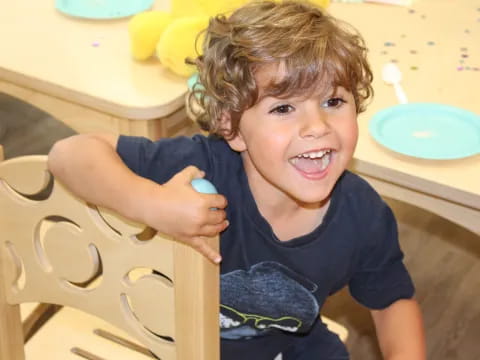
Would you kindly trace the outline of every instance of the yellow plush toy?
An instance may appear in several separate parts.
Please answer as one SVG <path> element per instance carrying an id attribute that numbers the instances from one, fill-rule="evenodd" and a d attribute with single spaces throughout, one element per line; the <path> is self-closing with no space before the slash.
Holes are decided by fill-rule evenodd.
<path id="1" fill-rule="evenodd" d="M 197 35 L 206 28 L 210 17 L 220 13 L 229 13 L 250 0 L 220 0 L 216 1 L 206 0 L 171 0 L 172 13 L 164 11 L 148 11 L 137 14 L 129 21 L 129 32 L 132 56 L 137 60 L 145 60 L 155 55 L 163 65 L 179 76 L 190 77 L 195 71 L 194 66 L 185 63 L 185 58 L 194 58 L 199 54 L 195 48 Z M 323 7 L 328 7 L 329 0 L 314 0 L 313 2 Z M 201 37 L 198 44 L 202 43 Z"/>
<path id="2" fill-rule="evenodd" d="M 148 11 L 137 14 L 129 21 L 129 31 L 132 55 L 136 60 L 145 60 L 156 54 L 157 57 L 163 65 L 178 75 L 188 77 L 196 71 L 194 67 L 185 63 L 186 57 L 195 58 L 198 54 L 195 48 L 195 42 L 198 34 L 207 27 L 209 18 L 219 13 L 227 13 L 247 2 L 247 0 L 212 1 L 206 0 L 171 0 L 171 13 L 164 11 Z M 202 39 L 198 39 L 200 45 Z"/>

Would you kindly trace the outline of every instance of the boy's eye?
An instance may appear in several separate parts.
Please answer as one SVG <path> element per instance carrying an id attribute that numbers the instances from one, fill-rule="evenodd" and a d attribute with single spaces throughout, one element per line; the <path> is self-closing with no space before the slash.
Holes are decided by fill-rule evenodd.
<path id="1" fill-rule="evenodd" d="M 284 104 L 286 105 L 281 105 L 276 107 L 269 111 L 269 113 L 283 114 L 287 114 L 293 110 L 293 107 L 290 105 L 288 105 Z"/>
<path id="2" fill-rule="evenodd" d="M 335 108 L 340 107 L 343 103 L 347 103 L 346 102 L 344 99 L 340 98 L 336 97 L 338 98 L 331 98 L 326 101 L 322 104 L 322 107 L 327 108 Z"/>

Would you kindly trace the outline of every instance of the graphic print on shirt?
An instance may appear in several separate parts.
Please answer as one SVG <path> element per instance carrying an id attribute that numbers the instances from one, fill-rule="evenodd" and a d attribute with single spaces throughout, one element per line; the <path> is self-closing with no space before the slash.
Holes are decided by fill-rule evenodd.
<path id="1" fill-rule="evenodd" d="M 307 332 L 319 315 L 319 305 L 312 293 L 318 288 L 316 284 L 281 264 L 274 262 L 267 261 L 253 265 L 248 271 L 242 270 L 237 270 L 221 275 L 221 290 L 220 323 L 221 337 L 225 339 L 244 339 L 264 335 L 268 332 L 277 329 L 288 332 L 299 333 Z"/>

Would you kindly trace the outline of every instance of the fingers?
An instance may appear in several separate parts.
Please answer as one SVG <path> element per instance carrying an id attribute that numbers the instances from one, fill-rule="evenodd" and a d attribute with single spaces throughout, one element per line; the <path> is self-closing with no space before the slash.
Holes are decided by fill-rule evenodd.
<path id="1" fill-rule="evenodd" d="M 203 171 L 192 165 L 190 165 L 174 175 L 170 180 L 169 182 L 185 184 L 190 184 L 191 181 L 196 178 L 201 178 L 205 176 L 205 174 Z"/>
<path id="2" fill-rule="evenodd" d="M 206 239 L 201 237 L 197 237 L 192 239 L 191 239 L 190 243 L 193 248 L 194 248 L 212 262 L 216 264 L 220 263 L 222 259 L 220 254 L 208 244 Z"/>
<path id="3" fill-rule="evenodd" d="M 227 206 L 227 201 L 226 197 L 220 194 L 205 194 L 205 196 L 208 196 L 209 202 L 209 204 L 208 204 L 211 208 L 222 209 L 226 208 Z"/>
<path id="4" fill-rule="evenodd" d="M 224 210 L 219 209 L 217 210 L 210 210 L 206 213 L 204 221 L 205 225 L 213 225 L 221 223 L 226 220 L 226 211 Z"/>
<path id="5" fill-rule="evenodd" d="M 229 221 L 228 220 L 224 220 L 220 223 L 211 225 L 204 225 L 199 232 L 202 236 L 212 237 L 217 235 L 226 229 L 229 225 Z"/>
<path id="6" fill-rule="evenodd" d="M 183 205 L 182 214 L 189 219 L 189 226 L 182 226 L 182 229 L 172 228 L 171 234 L 175 236 L 180 240 L 193 247 L 212 262 L 217 264 L 221 261 L 221 257 L 218 251 L 211 247 L 208 243 L 208 238 L 216 236 L 223 231 L 229 226 L 225 210 L 227 203 L 225 196 L 218 194 L 208 194 L 197 192 L 191 185 L 192 180 L 198 178 L 203 178 L 206 174 L 195 166 L 188 166 L 173 176 L 164 186 L 171 188 L 170 194 L 174 194 L 171 198 L 175 198 L 174 205 L 188 204 L 188 206 Z M 188 189 L 184 186 L 188 184 Z"/>
<path id="7" fill-rule="evenodd" d="M 204 236 L 211 237 L 217 235 L 226 229 L 229 225 L 229 221 L 223 217 L 220 221 L 211 222 L 209 223 L 203 222 L 200 224 L 184 228 L 184 231 L 179 235 L 183 238 L 187 239 L 188 238 L 192 238 L 200 236 L 200 237 Z"/>

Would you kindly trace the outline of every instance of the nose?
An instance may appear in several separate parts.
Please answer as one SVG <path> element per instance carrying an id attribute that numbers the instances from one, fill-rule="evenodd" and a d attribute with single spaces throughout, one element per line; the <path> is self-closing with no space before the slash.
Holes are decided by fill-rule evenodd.
<path id="1" fill-rule="evenodd" d="M 305 138 L 310 138 L 315 139 L 327 135 L 330 129 L 327 119 L 327 114 L 320 109 L 316 108 L 311 108 L 306 110 L 304 115 L 302 119 L 300 130 L 300 137 Z"/>

